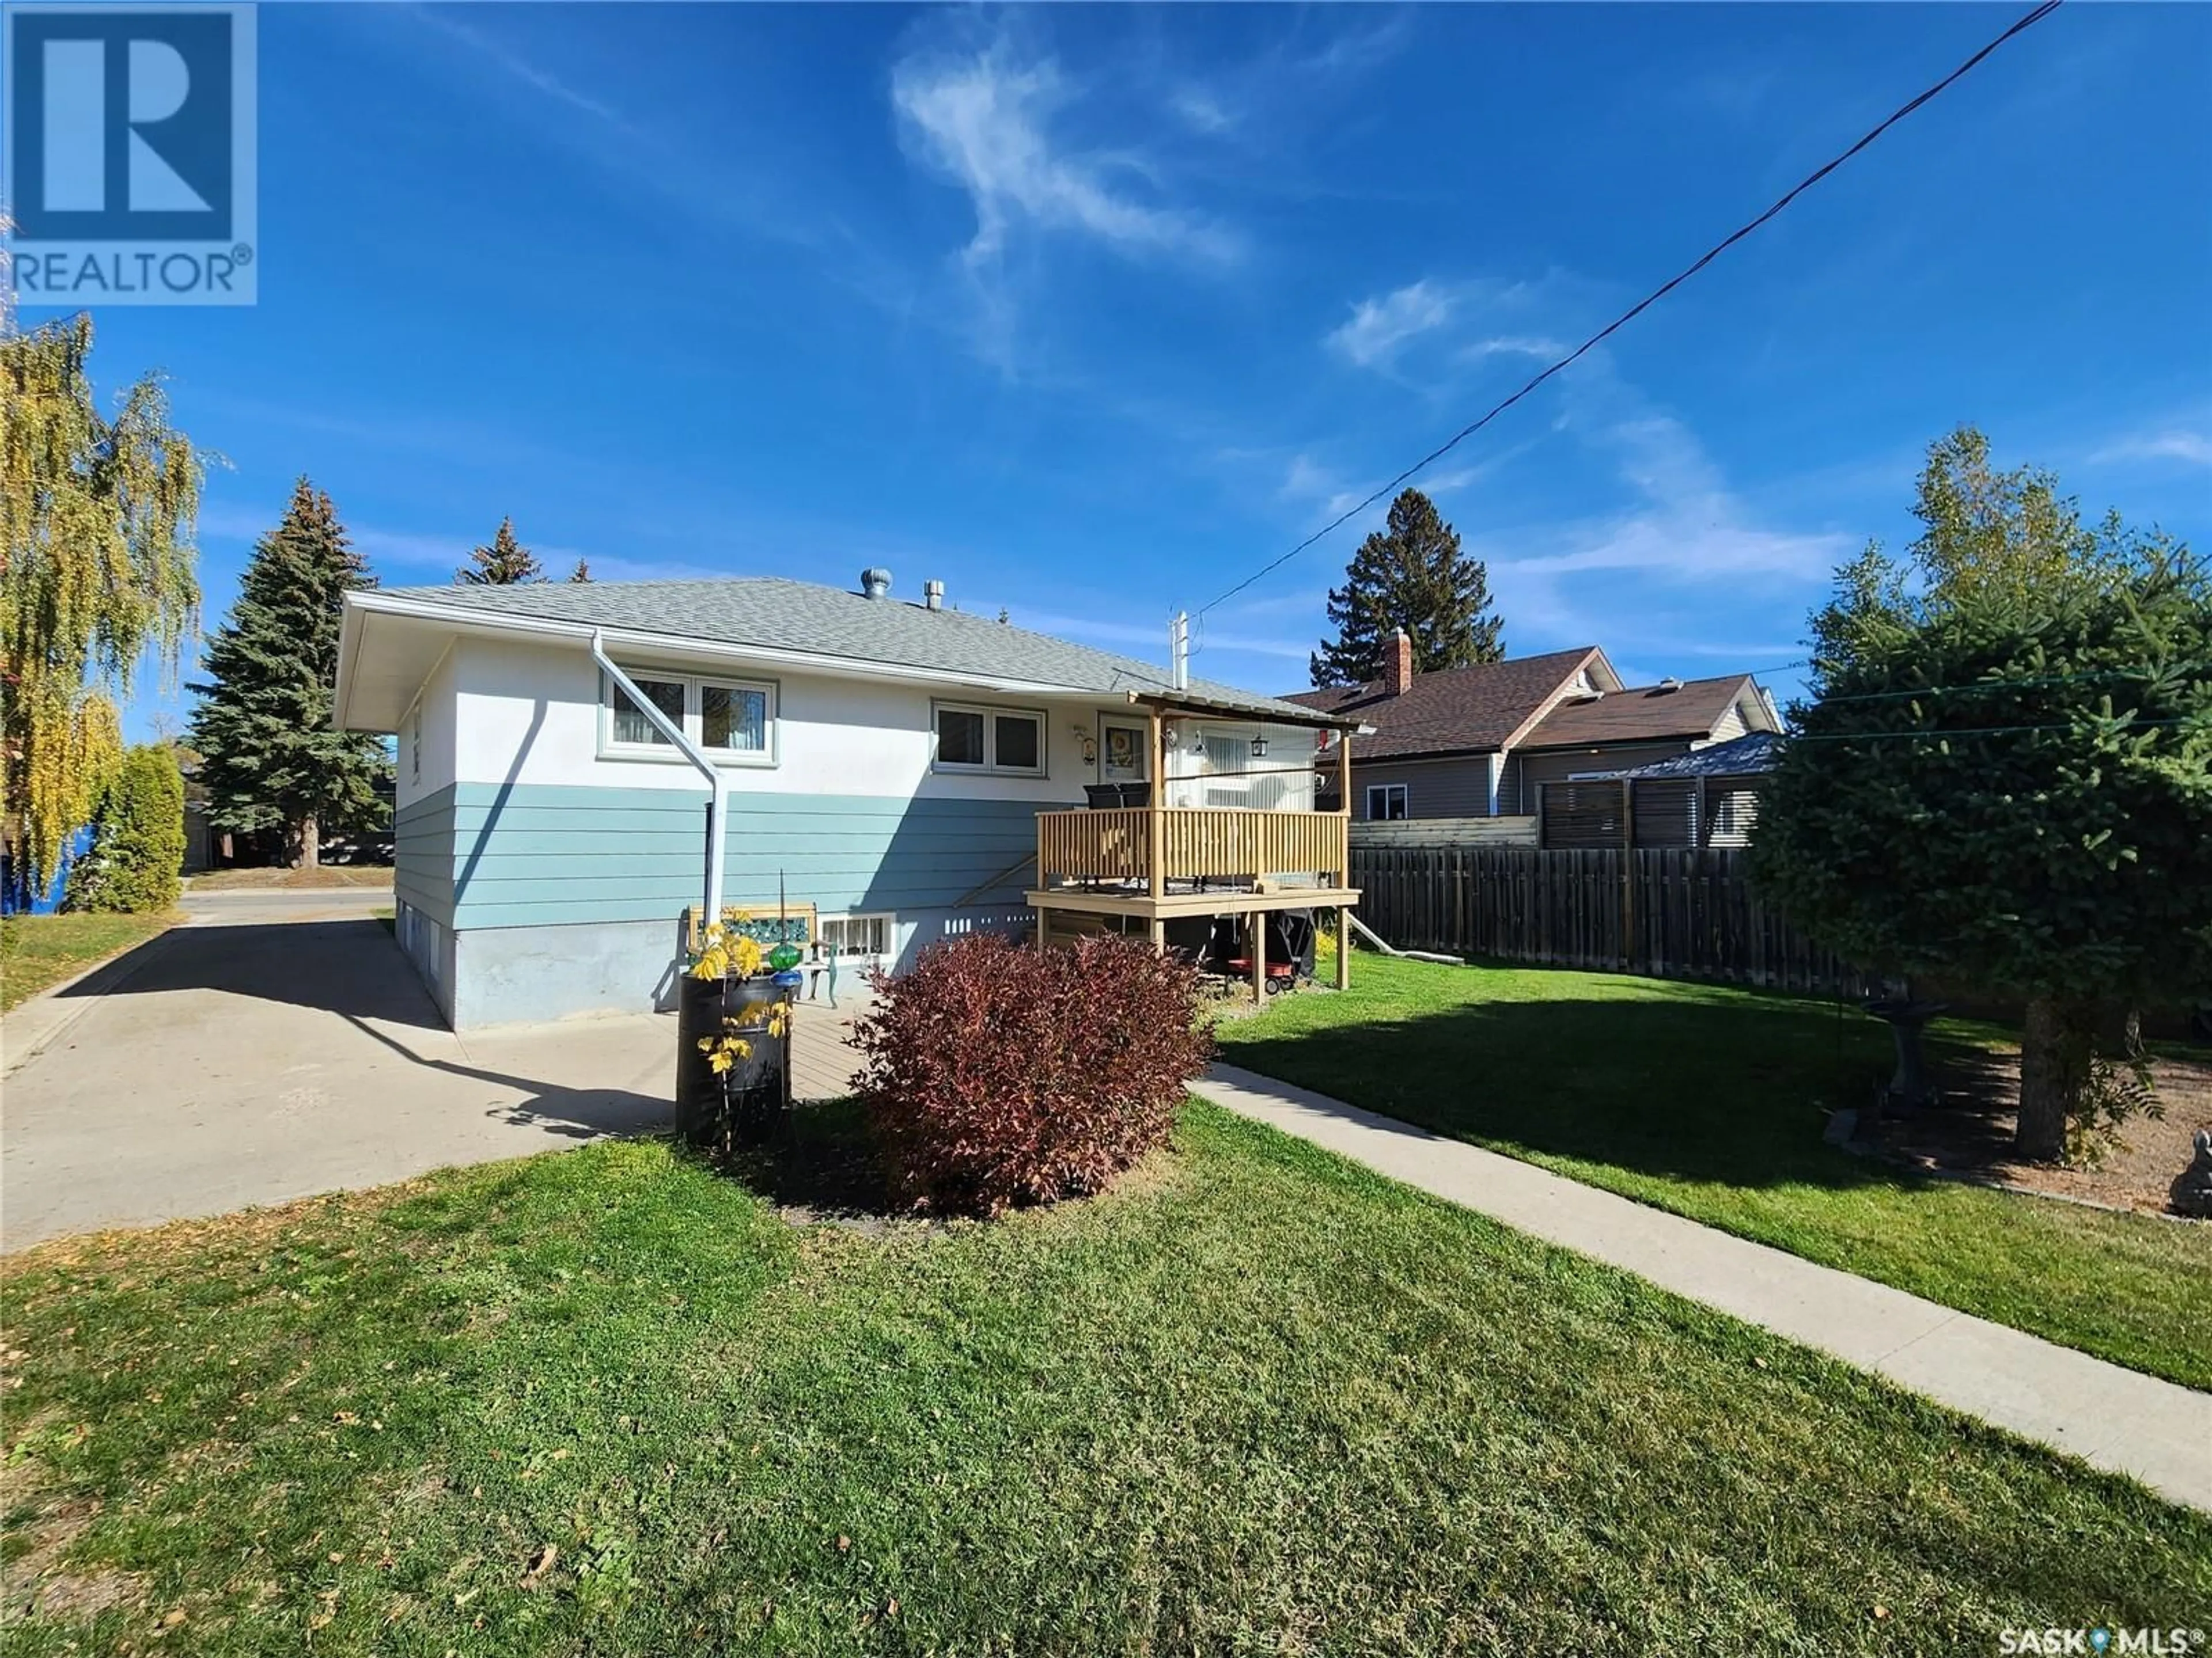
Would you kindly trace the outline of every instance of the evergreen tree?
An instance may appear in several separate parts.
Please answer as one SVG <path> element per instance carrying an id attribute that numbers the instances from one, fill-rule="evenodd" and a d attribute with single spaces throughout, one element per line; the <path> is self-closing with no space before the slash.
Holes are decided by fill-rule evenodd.
<path id="1" fill-rule="evenodd" d="M 579 557 L 572 572 L 568 580 L 571 584 L 592 582 L 592 579 L 590 574 L 587 562 L 584 558 Z"/>
<path id="2" fill-rule="evenodd" d="M 1419 490 L 1407 489 L 1389 507 L 1386 528 L 1370 535 L 1349 562 L 1345 584 L 1328 594 L 1328 616 L 1337 636 L 1323 642 L 1309 665 L 1316 687 L 1357 684 L 1375 678 L 1382 671 L 1384 646 L 1401 626 L 1413 641 L 1415 671 L 1425 672 L 1503 659 L 1502 621 L 1490 610 L 1486 566 L 1462 551 L 1458 533 L 1438 515 L 1432 501 Z"/>
<path id="3" fill-rule="evenodd" d="M 1812 699 L 1790 709 L 1794 733 L 1762 796 L 1751 862 L 1760 893 L 1808 932 L 1861 966 L 2026 1002 L 2015 1150 L 2033 1160 L 2088 1148 L 2142 1092 L 2129 1011 L 2212 981 L 2212 842 L 2204 833 L 2212 778 L 2212 568 L 2157 532 L 2130 528 L 2114 514 L 2093 525 L 2039 469 L 1994 470 L 1982 434 L 1966 428 L 1931 446 L 1915 511 L 1923 530 L 1901 563 L 1874 547 L 1838 572 L 1835 598 L 1813 616 Z"/>
<path id="4" fill-rule="evenodd" d="M 313 867 L 319 863 L 321 830 L 327 819 L 370 817 L 379 811 L 378 783 L 390 764 L 381 741 L 373 735 L 334 730 L 331 723 L 343 592 L 376 585 L 342 528 L 331 498 L 301 477 L 281 524 L 258 541 L 227 621 L 209 642 L 204 659 L 210 683 L 190 686 L 203 698 L 192 714 L 190 744 L 201 755 L 210 823 L 218 829 L 246 833 L 281 828 L 294 866 Z"/>
<path id="5" fill-rule="evenodd" d="M 185 849 L 185 786 L 174 750 L 165 743 L 131 748 L 104 785 L 94 816 L 95 839 L 88 854 L 71 866 L 65 907 L 76 911 L 154 913 L 173 906 L 179 895 L 181 867 Z"/>
<path id="6" fill-rule="evenodd" d="M 536 557 L 516 539 L 511 517 L 503 519 L 489 547 L 478 545 L 472 552 L 471 564 L 456 571 L 457 582 L 469 585 L 515 585 L 541 582 L 546 579 Z"/>

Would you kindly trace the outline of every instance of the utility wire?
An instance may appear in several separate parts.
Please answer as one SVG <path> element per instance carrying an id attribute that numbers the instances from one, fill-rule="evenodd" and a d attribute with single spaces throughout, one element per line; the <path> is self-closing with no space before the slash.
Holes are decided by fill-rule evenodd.
<path id="1" fill-rule="evenodd" d="M 2081 720 L 2042 724 L 2005 725 L 1981 727 L 1911 727 L 1895 730 L 1838 732 L 1797 732 L 1779 734 L 1786 743 L 1913 738 L 1936 739 L 2028 732 L 2074 732 L 2087 726 L 2105 726 L 2118 730 L 2173 727 L 2207 723 L 2207 715 L 2194 714 L 2170 718 L 2104 720 L 2092 717 Z"/>
<path id="2" fill-rule="evenodd" d="M 1954 684 L 1825 695 L 1815 700 L 1820 705 L 1881 700 L 1895 700 L 2047 689 L 2086 682 L 2133 677 L 2151 681 L 2169 674 L 2185 674 L 2212 670 L 2212 661 L 2165 665 L 2145 664 L 2034 677 L 2002 678 Z"/>
<path id="3" fill-rule="evenodd" d="M 1942 79 L 1903 105 L 1840 154 L 1814 171 L 1774 203 L 1567 354 L 1546 367 L 1476 420 L 1321 529 L 1202 606 L 1195 614 L 1200 616 L 1267 576 L 1422 471 L 1716 259 L 1721 254 L 1769 222 L 1804 193 L 1971 71 L 2000 47 L 2058 9 L 2063 0 L 2044 0 Z"/>

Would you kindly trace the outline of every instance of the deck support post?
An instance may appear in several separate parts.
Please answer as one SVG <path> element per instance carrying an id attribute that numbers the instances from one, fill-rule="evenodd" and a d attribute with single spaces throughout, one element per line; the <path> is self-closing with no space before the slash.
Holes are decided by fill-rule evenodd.
<path id="1" fill-rule="evenodd" d="M 1165 892 L 1164 832 L 1167 779 L 1166 724 L 1157 708 L 1149 712 L 1148 744 L 1152 785 L 1147 793 L 1147 874 L 1149 895 L 1157 902 Z"/>
<path id="2" fill-rule="evenodd" d="M 1250 940 L 1251 968 L 1256 1008 L 1265 1007 L 1266 989 L 1266 912 L 1255 910 L 1250 916 L 1251 937 Z"/>
<path id="3" fill-rule="evenodd" d="M 1338 905 L 1336 911 L 1337 953 L 1334 977 L 1334 988 L 1340 992 L 1349 988 L 1352 943 L 1349 908 Z"/>

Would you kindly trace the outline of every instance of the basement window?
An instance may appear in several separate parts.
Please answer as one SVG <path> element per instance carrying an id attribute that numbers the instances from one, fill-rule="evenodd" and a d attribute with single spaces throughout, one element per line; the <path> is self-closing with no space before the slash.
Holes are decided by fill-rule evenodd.
<path id="1" fill-rule="evenodd" d="M 841 962 L 860 958 L 884 958 L 891 953 L 895 920 L 888 914 L 822 917 L 818 922 L 818 940 L 823 955 L 834 955 Z"/>

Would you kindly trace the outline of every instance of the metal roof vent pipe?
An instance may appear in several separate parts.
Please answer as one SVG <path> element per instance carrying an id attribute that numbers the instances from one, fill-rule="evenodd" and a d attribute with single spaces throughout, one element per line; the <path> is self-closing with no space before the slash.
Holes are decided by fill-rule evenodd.
<path id="1" fill-rule="evenodd" d="M 871 567 L 862 571 L 860 579 L 863 596 L 872 600 L 881 600 L 889 597 L 892 583 L 892 574 L 889 569 L 878 567 Z"/>
<path id="2" fill-rule="evenodd" d="M 945 585 L 942 580 L 933 579 L 924 581 L 924 606 L 930 610 L 940 610 L 943 607 Z"/>

